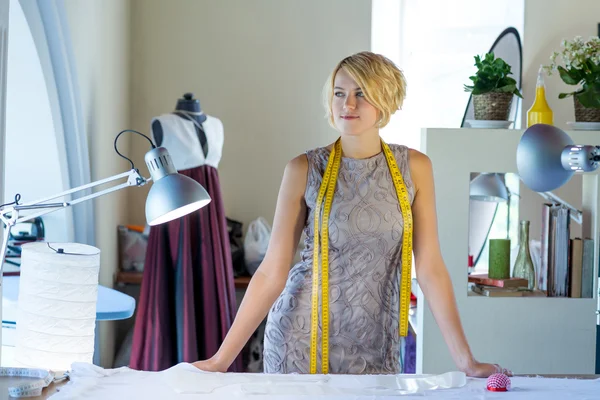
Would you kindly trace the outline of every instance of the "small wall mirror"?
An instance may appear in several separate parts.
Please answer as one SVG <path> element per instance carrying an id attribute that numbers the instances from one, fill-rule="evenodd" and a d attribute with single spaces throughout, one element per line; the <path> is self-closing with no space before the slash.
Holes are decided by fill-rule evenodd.
<path id="1" fill-rule="evenodd" d="M 519 249 L 519 221 L 529 221 L 529 248 L 535 271 L 536 288 L 528 293 L 514 293 L 510 290 L 503 291 L 498 289 L 494 296 L 534 295 L 539 296 L 554 296 L 548 291 L 547 282 L 548 268 L 568 280 L 562 286 L 567 285 L 560 297 L 585 297 L 585 293 L 580 293 L 579 285 L 585 288 L 590 279 L 585 276 L 585 264 L 572 267 L 573 259 L 583 259 L 583 246 L 586 238 L 582 238 L 581 216 L 582 200 L 582 175 L 576 175 L 565 185 L 554 192 L 538 193 L 532 191 L 523 184 L 516 173 L 490 172 L 472 172 L 469 177 L 470 183 L 468 256 L 466 270 L 469 278 L 468 292 L 472 296 L 474 276 L 485 276 L 489 273 L 490 241 L 494 239 L 509 239 L 507 245 L 509 249 L 510 277 L 514 277 L 514 269 Z M 564 209 L 568 209 L 569 216 L 563 225 L 562 250 L 560 261 L 553 263 L 543 256 L 550 254 L 550 260 L 556 250 L 548 248 L 548 237 L 553 237 L 549 227 L 544 228 L 544 208 L 549 204 L 557 204 Z M 491 289 L 483 295 L 492 296 Z M 582 242 L 573 244 L 574 239 Z M 546 229 L 546 236 L 542 233 Z M 582 254 L 575 254 L 578 250 Z"/>
<path id="2" fill-rule="evenodd" d="M 471 265 L 467 271 L 473 273 L 487 273 L 488 269 L 489 247 L 489 239 L 511 238 L 511 243 L 517 244 L 520 186 L 517 174 L 513 173 L 470 173 L 469 232 L 469 258 Z"/>

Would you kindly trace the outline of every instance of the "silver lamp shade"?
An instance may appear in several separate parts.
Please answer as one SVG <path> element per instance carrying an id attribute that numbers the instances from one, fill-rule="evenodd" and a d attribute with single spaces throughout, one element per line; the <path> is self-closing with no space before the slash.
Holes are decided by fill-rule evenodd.
<path id="1" fill-rule="evenodd" d="M 574 170 L 564 168 L 561 160 L 563 152 L 565 148 L 574 144 L 570 137 L 560 129 L 552 125 L 540 124 L 535 124 L 528 128 L 523 134 L 517 149 L 516 161 L 519 175 L 524 184 L 532 190 L 538 192 L 544 192 L 553 190 L 565 184 L 574 175 Z"/>
<path id="2" fill-rule="evenodd" d="M 502 181 L 497 173 L 480 173 L 470 184 L 470 199 L 491 202 L 504 202 L 508 201 L 509 194 L 505 185 Z"/>
<path id="3" fill-rule="evenodd" d="M 145 160 L 154 183 L 149 191 L 146 202 L 146 219 L 150 226 L 161 224 L 188 214 L 201 208 L 210 203 L 211 198 L 204 188 L 196 181 L 186 176 L 178 174 L 167 150 L 162 147 L 151 149 L 145 156 Z"/>

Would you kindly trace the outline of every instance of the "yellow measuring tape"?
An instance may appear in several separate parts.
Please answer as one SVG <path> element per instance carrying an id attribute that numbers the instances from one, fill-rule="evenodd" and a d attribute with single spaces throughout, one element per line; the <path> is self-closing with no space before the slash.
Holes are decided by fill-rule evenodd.
<path id="1" fill-rule="evenodd" d="M 329 365 L 329 257 L 329 234 L 328 230 L 329 218 L 341 161 L 341 140 L 338 138 L 331 152 L 319 191 L 315 208 L 312 287 L 311 343 L 310 366 L 310 374 L 317 374 L 317 346 L 319 314 L 319 275 L 321 278 L 321 286 L 322 350 L 321 354 L 322 368 L 321 374 L 327 374 Z M 411 287 L 412 237 L 413 224 L 411 207 L 406 187 L 394 156 L 388 145 L 382 141 L 382 146 L 399 201 L 403 219 L 401 284 L 400 293 L 400 311 L 399 332 L 401 336 L 406 336 L 408 331 L 408 316 Z M 324 201 L 323 216 L 320 229 L 319 228 L 320 212 Z M 319 243 L 321 247 L 321 268 L 319 268 Z"/>

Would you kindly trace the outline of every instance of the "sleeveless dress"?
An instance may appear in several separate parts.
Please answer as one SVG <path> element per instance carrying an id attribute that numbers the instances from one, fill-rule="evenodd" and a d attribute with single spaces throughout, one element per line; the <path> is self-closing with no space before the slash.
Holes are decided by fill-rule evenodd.
<path id="1" fill-rule="evenodd" d="M 329 230 L 329 299 L 330 305 L 329 374 L 400 374 L 399 297 L 401 267 L 403 220 L 397 196 L 384 153 L 366 159 L 342 158 L 330 215 Z M 285 288 L 270 310 L 265 328 L 264 349 L 264 373 L 309 373 L 310 355 L 312 273 L 314 218 L 316 200 L 330 153 L 326 147 L 307 151 L 308 174 L 305 198 L 307 209 L 307 220 L 304 228 L 305 242 L 300 261 L 291 268 Z M 411 205 L 415 197 L 408 165 L 408 147 L 400 145 L 390 144 L 408 191 Z M 321 322 L 319 317 L 317 373 L 321 373 Z"/>

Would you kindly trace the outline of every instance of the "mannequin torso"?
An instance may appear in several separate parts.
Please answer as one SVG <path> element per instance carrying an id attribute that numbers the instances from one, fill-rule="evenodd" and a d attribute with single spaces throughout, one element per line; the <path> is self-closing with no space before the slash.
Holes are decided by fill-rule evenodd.
<path id="1" fill-rule="evenodd" d="M 195 122 L 197 135 L 206 158 L 208 151 L 208 145 L 206 135 L 202 127 L 202 123 L 206 121 L 206 116 L 201 109 L 199 100 L 193 98 L 193 93 L 185 93 L 182 98 L 178 99 L 175 109 L 174 114 L 182 118 Z M 151 126 L 154 138 L 157 146 L 161 146 L 163 139 L 163 131 L 161 123 L 159 120 L 154 120 Z"/>
<path id="2" fill-rule="evenodd" d="M 224 139 L 223 124 L 218 118 L 204 114 L 200 108 L 200 103 L 191 93 L 186 93 L 177 103 L 175 111 L 152 118 L 151 128 L 154 144 L 168 149 L 177 170 L 193 168 L 206 165 L 217 168 L 221 158 Z"/>

